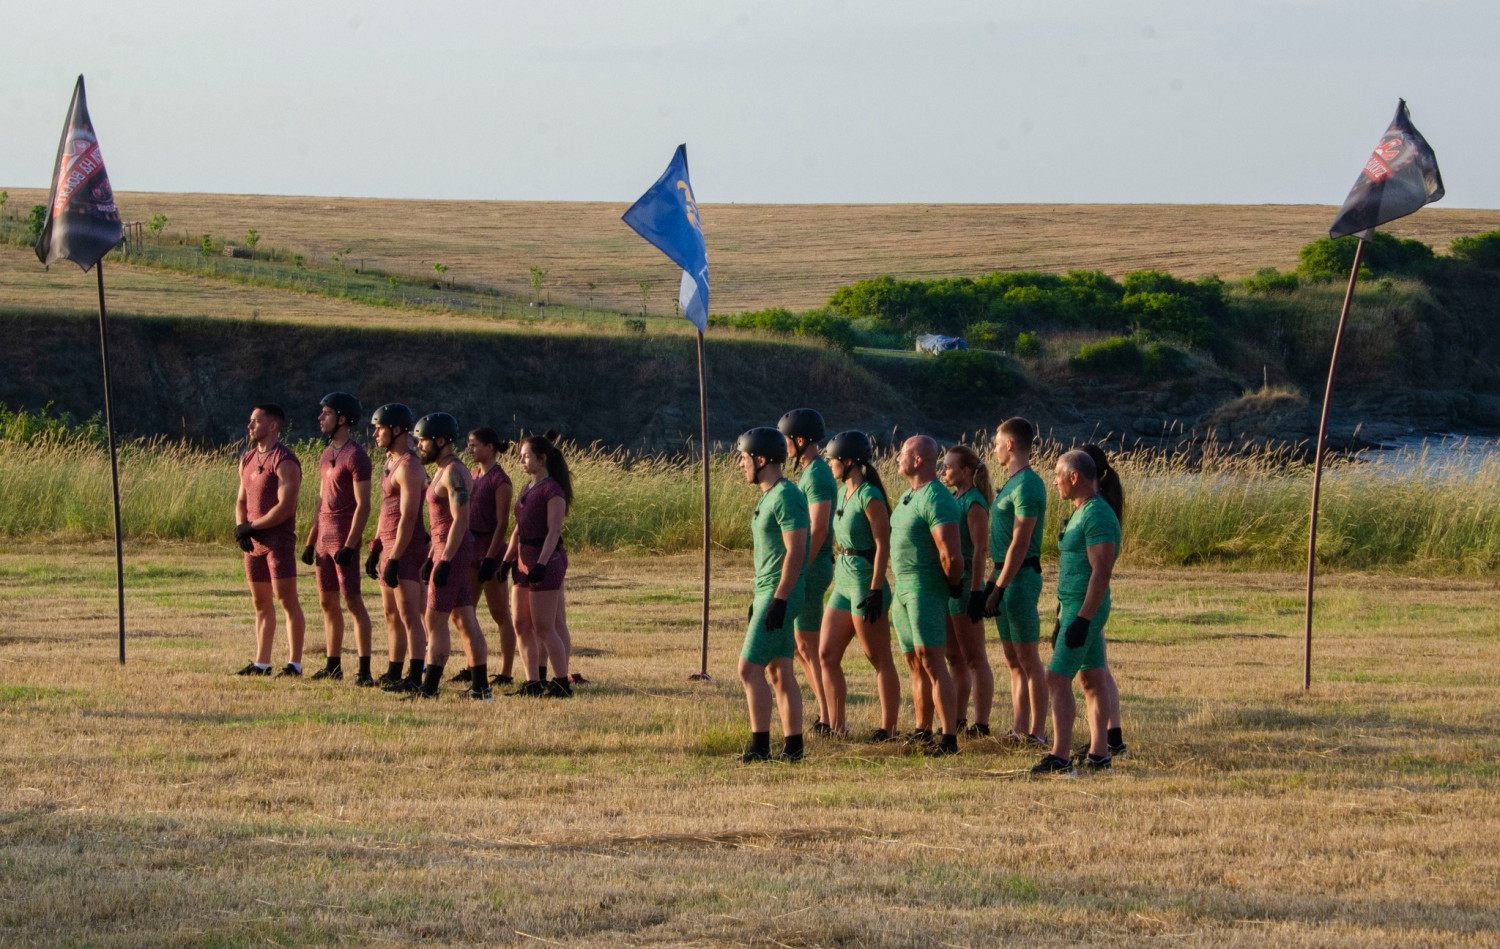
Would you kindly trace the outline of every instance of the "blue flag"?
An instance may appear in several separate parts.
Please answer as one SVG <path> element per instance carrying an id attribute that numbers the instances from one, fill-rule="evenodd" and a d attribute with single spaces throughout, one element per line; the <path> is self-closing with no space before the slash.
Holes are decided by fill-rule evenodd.
<path id="1" fill-rule="evenodd" d="M 701 332 L 706 329 L 709 298 L 709 274 L 705 242 L 697 204 L 690 185 L 685 144 L 679 146 L 667 169 L 657 181 L 623 216 L 623 221 L 684 270 L 679 299 L 684 314 Z"/>

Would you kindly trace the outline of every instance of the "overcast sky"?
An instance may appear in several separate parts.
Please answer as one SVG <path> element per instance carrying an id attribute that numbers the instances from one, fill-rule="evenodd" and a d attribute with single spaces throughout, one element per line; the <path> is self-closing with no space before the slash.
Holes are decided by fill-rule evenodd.
<path id="1" fill-rule="evenodd" d="M 703 202 L 1003 202 L 1340 203 L 1403 96 L 1440 160 L 1450 206 L 1500 208 L 1500 125 L 1493 116 L 1500 3 L 1372 0 L 1037 0 L 1025 3 L 686 0 L 474 2 L 267 0 L 246 3 L 76 2 L 65 4 L 7 3 L 0 43 L 0 83 L 6 115 L 0 143 L 0 186 L 46 187 L 74 78 L 85 73 L 91 111 L 115 189 L 474 199 L 631 201 L 657 178 L 678 142 L 688 142 L 695 191 Z"/>

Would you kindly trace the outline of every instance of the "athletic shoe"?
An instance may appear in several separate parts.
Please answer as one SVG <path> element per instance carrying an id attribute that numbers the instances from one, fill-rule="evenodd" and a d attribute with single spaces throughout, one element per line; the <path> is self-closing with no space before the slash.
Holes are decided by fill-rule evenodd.
<path id="1" fill-rule="evenodd" d="M 430 692 L 419 686 L 406 692 L 398 697 L 403 701 L 428 700 L 436 700 L 441 693 L 436 689 Z"/>
<path id="2" fill-rule="evenodd" d="M 1111 769 L 1112 765 L 1112 757 L 1107 754 L 1101 757 L 1097 757 L 1091 754 L 1085 754 L 1079 762 L 1086 771 L 1095 772 Z"/>
<path id="3" fill-rule="evenodd" d="M 483 686 L 472 686 L 459 694 L 461 698 L 469 699 L 480 701 L 489 702 L 494 700 L 494 695 L 493 691 L 488 685 Z"/>
<path id="4" fill-rule="evenodd" d="M 804 752 L 791 753 L 785 750 L 782 750 L 774 756 L 774 760 L 779 762 L 794 763 L 801 762 L 804 757 Z"/>
<path id="5" fill-rule="evenodd" d="M 927 745 L 932 744 L 934 740 L 933 733 L 930 729 L 915 729 L 900 740 L 901 747 L 906 750 L 920 750 Z"/>
<path id="6" fill-rule="evenodd" d="M 337 681 L 344 679 L 343 671 L 341 666 L 335 666 L 333 667 L 326 667 L 314 673 L 309 677 L 313 680 L 321 680 L 328 679 Z"/>
<path id="7" fill-rule="evenodd" d="M 1051 775 L 1066 776 L 1077 775 L 1072 762 L 1068 759 L 1050 753 L 1045 756 L 1034 766 L 1030 770 L 1030 775 L 1042 776 Z"/>
<path id="8" fill-rule="evenodd" d="M 767 753 L 759 752 L 748 749 L 734 760 L 744 763 L 762 762 L 771 760 L 771 756 Z"/>
<path id="9" fill-rule="evenodd" d="M 515 689 L 506 693 L 510 696 L 538 697 L 546 694 L 546 686 L 541 682 L 537 680 L 528 680 Z"/>
<path id="10" fill-rule="evenodd" d="M 589 685 L 593 684 L 592 681 L 587 679 L 580 674 L 576 673 L 572 673 L 569 680 L 569 685 Z"/>
<path id="11" fill-rule="evenodd" d="M 407 694 L 420 691 L 421 687 L 420 680 L 403 677 L 392 683 L 382 686 L 382 691 L 398 694 Z"/>
<path id="12" fill-rule="evenodd" d="M 1024 740 L 1025 744 L 1030 747 L 1039 748 L 1045 750 L 1050 748 L 1051 742 L 1043 736 L 1027 735 Z"/>
<path id="13" fill-rule="evenodd" d="M 551 679 L 545 685 L 545 689 L 542 695 L 546 697 L 561 698 L 569 698 L 573 697 L 573 692 L 569 685 L 558 679 Z"/>
<path id="14" fill-rule="evenodd" d="M 989 737 L 991 734 L 989 724 L 977 723 L 960 730 L 965 737 L 972 738 L 978 738 Z"/>
<path id="15" fill-rule="evenodd" d="M 815 722 L 812 730 L 813 734 L 826 736 L 832 733 L 831 727 L 820 719 Z"/>
<path id="16" fill-rule="evenodd" d="M 1111 744 L 1107 745 L 1107 750 L 1110 757 L 1127 757 L 1129 756 L 1127 743 L 1122 742 L 1118 744 Z"/>
<path id="17" fill-rule="evenodd" d="M 252 662 L 242 669 L 232 674 L 239 676 L 272 676 L 274 673 L 272 667 L 259 668 Z"/>
<path id="18" fill-rule="evenodd" d="M 451 676 L 447 681 L 451 683 L 456 683 L 460 682 L 467 683 L 471 681 L 472 677 L 472 668 L 466 667 Z"/>
<path id="19" fill-rule="evenodd" d="M 956 736 L 944 736 L 937 737 L 937 740 L 923 745 L 921 749 L 922 754 L 932 757 L 939 757 L 958 754 L 960 750 L 956 740 Z"/>
<path id="20" fill-rule="evenodd" d="M 276 673 L 274 677 L 290 677 L 294 678 L 302 676 L 302 672 L 297 667 L 288 662 L 283 668 Z"/>
<path id="21" fill-rule="evenodd" d="M 356 687 L 375 687 L 376 681 L 369 673 L 359 673 L 355 680 Z"/>
<path id="22" fill-rule="evenodd" d="M 512 685 L 514 681 L 512 676 L 507 674 L 495 674 L 490 676 L 490 685 L 495 686 Z"/>
<path id="23" fill-rule="evenodd" d="M 394 673 L 387 672 L 377 679 L 374 683 L 380 686 L 382 690 L 387 690 L 403 680 L 403 676 L 398 673 Z"/>
<path id="24" fill-rule="evenodd" d="M 884 728 L 877 728 L 864 740 L 870 744 L 878 744 L 894 742 L 898 739 Z"/>
<path id="25" fill-rule="evenodd" d="M 963 734 L 967 729 L 969 724 L 967 718 L 960 718 L 955 729 L 955 734 Z"/>

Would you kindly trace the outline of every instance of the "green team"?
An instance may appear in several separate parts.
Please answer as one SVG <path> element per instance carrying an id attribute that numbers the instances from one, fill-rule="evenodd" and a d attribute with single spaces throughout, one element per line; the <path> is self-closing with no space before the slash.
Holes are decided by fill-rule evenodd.
<path id="1" fill-rule="evenodd" d="M 898 454 L 898 469 L 911 487 L 891 511 L 891 540 L 894 587 L 891 620 L 912 674 L 916 730 L 912 737 L 934 754 L 956 754 L 956 690 L 946 662 L 946 627 L 948 599 L 961 595 L 964 566 L 959 535 L 960 510 L 951 493 L 936 479 L 936 465 L 939 449 L 934 439 L 921 435 L 908 438 Z M 941 740 L 933 744 L 931 722 L 934 704 L 942 726 Z"/>
<path id="2" fill-rule="evenodd" d="M 1059 628 L 1064 631 L 1055 647 L 1047 675 L 1053 710 L 1054 739 L 1052 751 L 1031 769 L 1033 774 L 1072 773 L 1072 731 L 1076 708 L 1071 681 L 1076 674 L 1085 693 L 1091 741 L 1085 764 L 1089 769 L 1105 769 L 1112 765 L 1107 743 L 1110 706 L 1104 634 L 1111 603 L 1109 584 L 1121 537 L 1120 524 L 1112 508 L 1096 491 L 1097 466 L 1087 452 L 1076 450 L 1063 454 L 1056 464 L 1054 481 L 1061 497 L 1074 508 L 1059 538 Z"/>
<path id="3" fill-rule="evenodd" d="M 770 760 L 769 737 L 773 689 L 781 714 L 785 744 L 777 759 L 796 762 L 803 757 L 802 698 L 794 673 L 795 642 L 790 619 L 801 610 L 804 593 L 802 570 L 808 551 L 809 517 L 805 496 L 781 474 L 786 455 L 786 441 L 777 429 L 761 426 L 742 433 L 735 446 L 747 481 L 762 491 L 752 517 L 755 575 L 747 632 L 738 668 L 747 699 L 752 734 L 750 744 L 739 760 L 746 762 Z"/>
<path id="4" fill-rule="evenodd" d="M 1017 747 L 1049 748 L 1044 733 L 1048 708 L 1048 690 L 1045 671 L 1039 657 L 1040 624 L 1037 606 L 1042 589 L 1041 550 L 1047 502 L 1046 485 L 1029 463 L 1035 434 L 1032 424 L 1016 416 L 1003 422 L 994 436 L 993 449 L 997 465 L 1005 470 L 1008 478 L 996 494 L 990 518 L 990 554 L 994 567 L 987 588 L 986 615 L 994 617 L 1011 679 L 1013 722 L 1008 738 Z"/>
<path id="5" fill-rule="evenodd" d="M 832 716 L 820 666 L 820 635 L 825 595 L 832 582 L 835 568 L 832 531 L 833 509 L 838 487 L 829 465 L 820 455 L 820 444 L 827 430 L 821 414 L 811 408 L 798 408 L 788 412 L 779 420 L 778 429 L 785 438 L 787 454 L 801 471 L 797 486 L 806 498 L 810 522 L 809 555 L 803 570 L 804 596 L 801 610 L 796 613 L 793 625 L 797 657 L 813 691 L 819 716 L 813 727 L 814 734 L 830 734 Z"/>

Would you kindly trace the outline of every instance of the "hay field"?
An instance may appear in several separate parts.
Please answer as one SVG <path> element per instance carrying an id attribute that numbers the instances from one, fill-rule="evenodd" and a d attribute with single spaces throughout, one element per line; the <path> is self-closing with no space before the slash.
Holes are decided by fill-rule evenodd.
<path id="1" fill-rule="evenodd" d="M 1121 205 L 704 205 L 703 212 L 711 262 L 714 311 L 729 312 L 775 306 L 803 309 L 822 305 L 837 286 L 884 273 L 906 278 L 975 275 L 1000 269 L 1101 269 L 1117 277 L 1131 270 L 1157 268 L 1187 277 L 1210 273 L 1237 278 L 1265 266 L 1292 267 L 1301 246 L 1325 234 L 1337 208 L 1322 206 Z M 478 202 L 121 192 L 118 199 L 126 220 L 148 221 L 154 213 L 168 215 L 167 235 L 196 244 L 202 233 L 236 242 L 252 227 L 260 232 L 262 244 L 328 262 L 333 253 L 349 246 L 348 260 L 394 273 L 431 277 L 433 262 L 445 263 L 453 280 L 529 294 L 528 267 L 548 270 L 545 286 L 556 301 L 638 313 L 642 302 L 637 280 L 651 280 L 650 308 L 656 314 L 671 314 L 679 273 L 619 220 L 628 204 L 573 202 Z M 1500 211 L 1443 208 L 1439 205 L 1391 225 L 1391 232 L 1445 249 L 1453 237 L 1500 228 Z M 14 188 L 8 206 L 21 210 L 46 199 L 45 191 Z"/>
<path id="2" fill-rule="evenodd" d="M 1324 580 L 1313 692 L 1300 693 L 1300 583 L 1294 575 L 1128 570 L 1118 578 L 1112 648 L 1133 756 L 1109 775 L 1035 781 L 999 776 L 1032 760 L 977 741 L 941 763 L 843 742 L 814 741 L 804 764 L 744 767 L 729 761 L 743 736 L 743 703 L 732 672 L 749 572 L 743 555 L 721 557 L 716 577 L 710 685 L 683 680 L 696 666 L 696 557 L 578 556 L 570 581 L 578 669 L 596 681 L 571 702 L 506 698 L 474 707 L 450 698 L 416 707 L 351 686 L 226 677 L 246 659 L 251 633 L 236 553 L 226 547 L 156 544 L 130 550 L 131 664 L 114 664 L 111 548 L 10 545 L 0 555 L 0 923 L 6 946 L 617 945 L 872 946 L 1071 945 L 1495 945 L 1500 814 L 1495 583 L 1340 575 Z M 874 687 L 862 661 L 849 659 L 853 725 L 871 727 Z"/>

